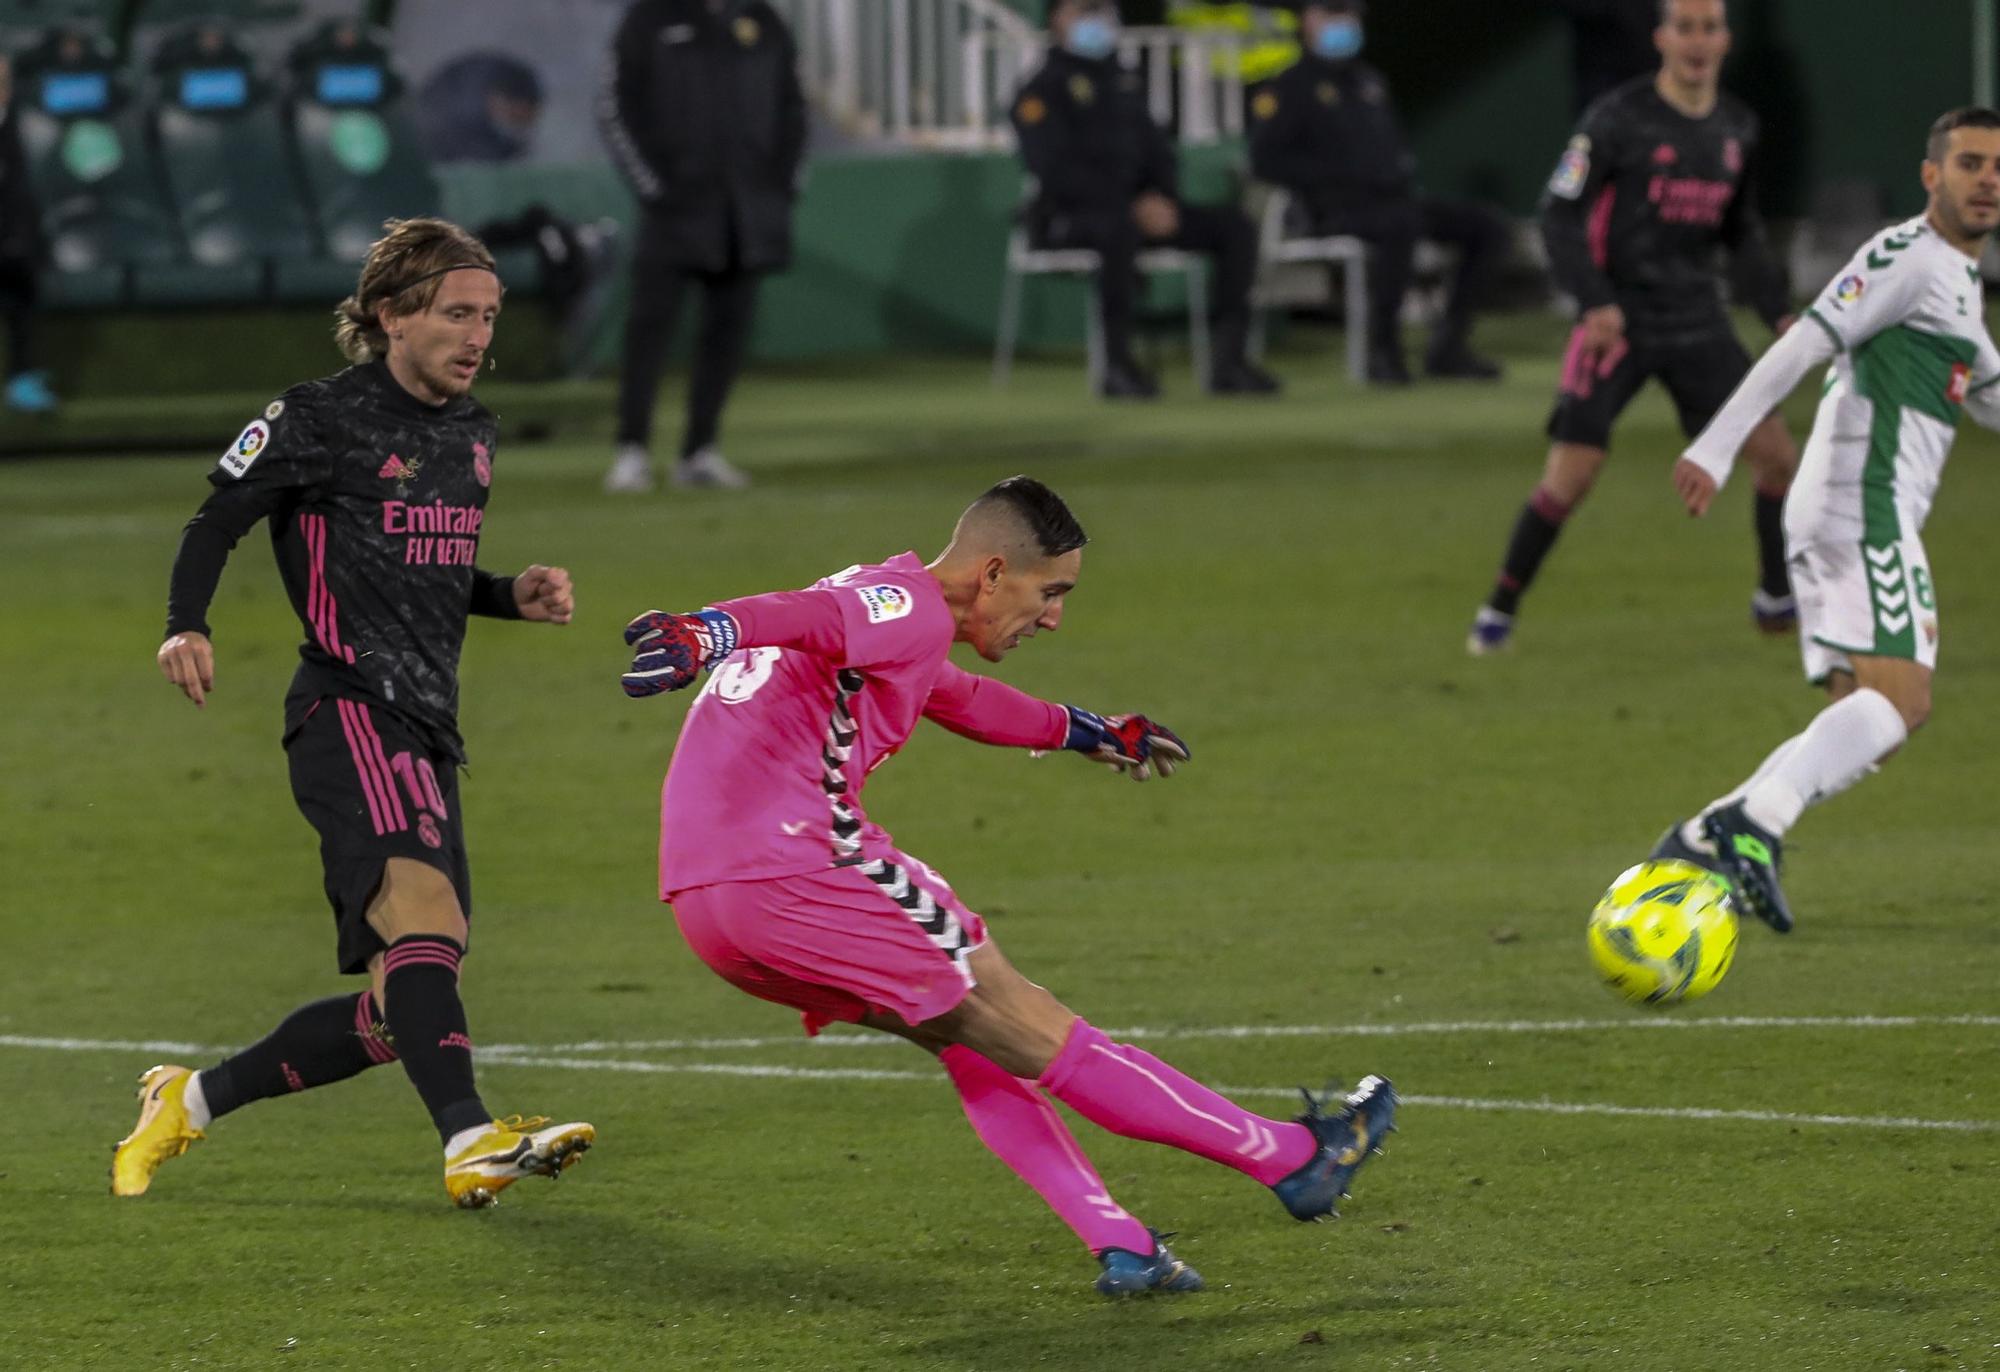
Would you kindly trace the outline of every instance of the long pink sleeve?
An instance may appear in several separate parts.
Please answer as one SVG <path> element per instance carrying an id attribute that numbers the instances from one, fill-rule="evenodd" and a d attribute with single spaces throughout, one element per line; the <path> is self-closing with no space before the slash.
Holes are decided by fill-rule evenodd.
<path id="1" fill-rule="evenodd" d="M 943 666 L 924 707 L 924 716 L 959 735 L 997 746 L 1051 749 L 1060 747 L 1068 735 L 1068 714 L 1062 707 L 1030 695 L 1000 681 L 966 671 L 947 661 Z"/>
<path id="2" fill-rule="evenodd" d="M 764 594 L 719 602 L 710 607 L 728 613 L 739 625 L 741 647 L 772 647 L 804 650 L 842 665 L 846 657 L 846 624 L 833 592 L 816 589 Z"/>

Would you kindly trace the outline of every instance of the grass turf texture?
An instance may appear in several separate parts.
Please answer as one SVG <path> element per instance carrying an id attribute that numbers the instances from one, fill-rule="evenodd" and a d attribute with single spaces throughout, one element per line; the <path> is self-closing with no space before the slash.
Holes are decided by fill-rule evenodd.
<path id="1" fill-rule="evenodd" d="M 1591 1020 L 1597 1029 L 1167 1038 L 1148 1046 L 1275 1114 L 1289 1085 L 1380 1070 L 1419 1097 L 2000 1122 L 1991 1025 L 1728 1027 L 1724 1017 L 1990 1014 L 1999 942 L 1990 880 L 2000 636 L 1989 539 L 2000 505 L 1995 441 L 1968 428 L 1928 534 L 1947 633 L 1934 722 L 1889 768 L 1800 826 L 1789 885 L 1802 926 L 1784 942 L 1754 924 L 1721 990 L 1663 1026 L 1594 983 L 1581 926 L 1600 889 L 1672 820 L 1735 781 L 1816 709 L 1790 646 L 1751 633 L 1748 490 L 1740 479 L 1705 524 L 1678 515 L 1665 475 L 1676 440 L 1657 394 L 1630 413 L 1606 478 L 1555 554 L 1507 658 L 1469 662 L 1460 641 L 1539 462 L 1555 342 L 1534 329 L 1507 384 L 1360 394 L 1335 379 L 1335 357 L 1281 358 L 1293 387 L 1271 405 L 1198 399 L 1178 374 L 1156 408 L 1090 404 L 1071 366 L 1030 366 L 999 396 L 970 362 L 902 363 L 751 379 L 732 416 L 730 452 L 759 478 L 749 494 L 602 498 L 603 443 L 503 449 L 482 563 L 565 562 L 580 590 L 572 628 L 475 624 L 463 668 L 477 931 L 465 991 L 492 1106 L 596 1121 L 603 1143 L 560 1187 L 524 1182 L 486 1215 L 447 1208 L 430 1127 L 398 1068 L 226 1118 L 137 1203 L 107 1197 L 107 1146 L 132 1123 L 131 1079 L 166 1052 L 0 1047 L 15 1146 L 0 1167 L 0 1367 L 1013 1368 L 1017 1367 L 1938 1368 L 2000 1365 L 1997 1133 L 1415 1105 L 1336 1226 L 1297 1226 L 1255 1185 L 1215 1166 L 1076 1126 L 1115 1194 L 1208 1276 L 1206 1295 L 1111 1307 L 1089 1293 L 1090 1258 L 972 1136 L 945 1081 L 913 1049 L 793 1044 L 791 1015 L 741 996 L 693 961 L 652 896 L 657 784 L 685 701 L 626 702 L 617 629 L 633 611 L 791 585 L 911 546 L 928 555 L 978 488 L 1023 469 L 1061 489 L 1095 538 L 1061 632 L 1026 645 L 998 674 L 1049 697 L 1156 714 L 1191 740 L 1194 764 L 1169 784 L 1115 783 L 1078 759 L 986 750 L 927 727 L 867 791 L 872 812 L 982 910 L 1016 962 L 1101 1025 L 1176 1028 Z M 277 718 L 297 636 L 259 531 L 239 551 L 216 604 L 218 691 L 198 715 L 151 665 L 177 530 L 204 491 L 207 457 L 0 464 L 0 540 L 15 567 L 6 638 L 7 885 L 0 1035 L 243 1043 L 337 982 L 310 832 L 289 805 Z M 564 1066 L 498 1044 L 774 1037 L 772 1046 L 570 1051 Z M 748 1070 L 909 1073 L 880 1079 L 745 1075 Z"/>

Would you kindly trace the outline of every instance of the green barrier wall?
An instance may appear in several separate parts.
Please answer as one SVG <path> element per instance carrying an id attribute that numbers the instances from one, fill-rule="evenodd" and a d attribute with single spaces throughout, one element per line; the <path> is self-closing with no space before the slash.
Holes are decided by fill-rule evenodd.
<path id="1" fill-rule="evenodd" d="M 813 163 L 796 220 L 797 254 L 790 272 L 770 278 L 762 298 L 754 347 L 764 358 L 798 358 L 887 349 L 983 349 L 991 346 L 1002 282 L 1005 246 L 1021 191 L 1021 172 L 1011 154 L 962 156 L 918 155 L 822 159 Z M 472 225 L 538 199 L 564 215 L 583 218 L 611 215 L 633 232 L 636 210 L 614 174 L 602 169 L 453 169 L 446 180 L 447 212 Z M 1068 280 L 1035 279 L 1024 294 L 1023 346 L 1080 343 L 1084 317 L 1083 286 Z M 1230 195 L 1240 151 L 1217 147 L 1183 154 L 1183 192 L 1197 199 Z M 605 364 L 615 356 L 623 308 L 608 319 L 595 356 Z M 1177 302 L 1175 282 L 1156 282 L 1150 297 L 1164 309 Z"/>

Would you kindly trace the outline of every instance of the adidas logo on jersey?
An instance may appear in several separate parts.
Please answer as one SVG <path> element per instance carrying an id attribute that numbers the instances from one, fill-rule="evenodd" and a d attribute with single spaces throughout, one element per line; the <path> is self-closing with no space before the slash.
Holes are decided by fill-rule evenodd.
<path id="1" fill-rule="evenodd" d="M 378 472 L 379 479 L 403 481 L 413 479 L 416 475 L 420 464 L 415 461 L 408 461 L 395 454 L 391 455 Z"/>

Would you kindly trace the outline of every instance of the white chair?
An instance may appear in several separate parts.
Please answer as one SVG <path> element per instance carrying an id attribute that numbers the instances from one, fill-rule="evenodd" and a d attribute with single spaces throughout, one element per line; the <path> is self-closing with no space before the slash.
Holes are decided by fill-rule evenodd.
<path id="1" fill-rule="evenodd" d="M 1008 383 L 1018 340 L 1023 286 L 1028 276 L 1059 275 L 1093 278 L 1101 266 L 1100 253 L 1088 248 L 1035 248 L 1024 225 L 1016 223 L 1009 236 L 993 368 L 993 386 L 1003 389 Z M 1197 255 L 1169 248 L 1142 249 L 1137 258 L 1138 269 L 1147 275 L 1180 272 L 1186 276 L 1191 358 L 1197 385 L 1206 386 L 1211 371 L 1205 262 Z M 1098 392 L 1106 366 L 1106 349 L 1101 304 L 1093 282 L 1087 296 L 1087 380 L 1093 394 Z"/>
<path id="2" fill-rule="evenodd" d="M 1292 203 L 1291 192 L 1278 186 L 1252 186 L 1252 201 L 1261 196 L 1263 205 L 1258 213 L 1260 273 L 1269 267 L 1303 263 L 1340 263 L 1344 272 L 1343 294 L 1345 299 L 1347 371 L 1355 382 L 1366 381 L 1368 342 L 1367 245 L 1362 239 L 1347 235 L 1300 237 L 1287 234 L 1287 221 Z M 1257 321 L 1257 346 L 1261 350 L 1264 322 L 1261 309 Z M 1267 304 L 1267 294 L 1260 290 L 1258 304 Z"/>

